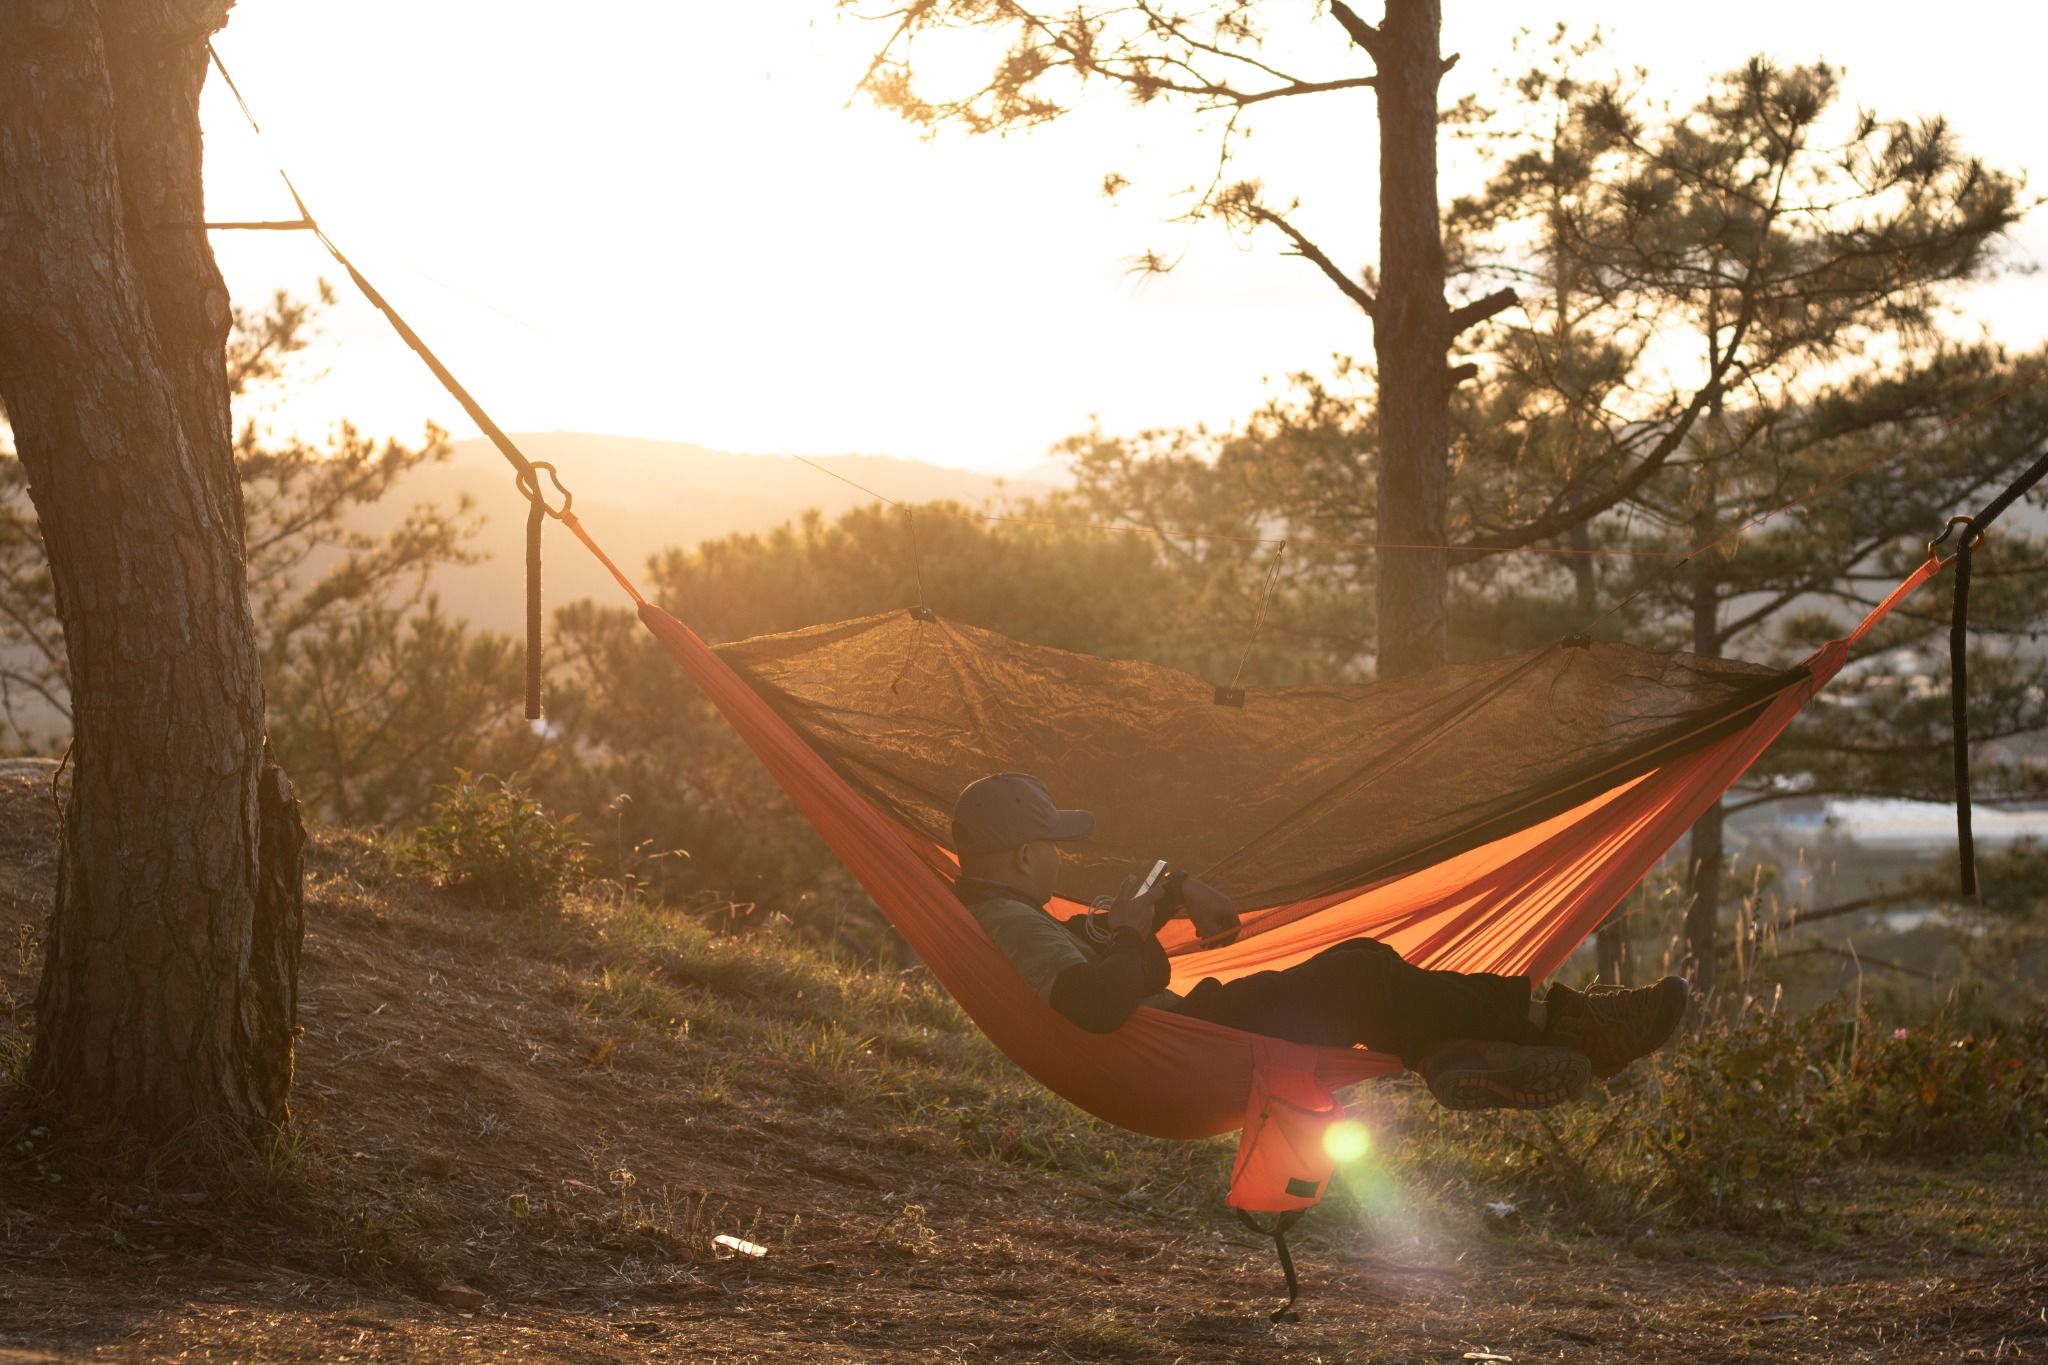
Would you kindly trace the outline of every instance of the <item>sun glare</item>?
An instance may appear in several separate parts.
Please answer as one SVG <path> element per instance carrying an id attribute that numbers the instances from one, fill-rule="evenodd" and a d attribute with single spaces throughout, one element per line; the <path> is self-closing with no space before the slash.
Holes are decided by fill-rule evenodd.
<path id="1" fill-rule="evenodd" d="M 1357 1161 L 1366 1155 L 1370 1144 L 1369 1133 L 1364 1124 L 1354 1120 L 1344 1119 L 1331 1124 L 1325 1131 L 1323 1140 L 1326 1154 L 1340 1164 Z"/>

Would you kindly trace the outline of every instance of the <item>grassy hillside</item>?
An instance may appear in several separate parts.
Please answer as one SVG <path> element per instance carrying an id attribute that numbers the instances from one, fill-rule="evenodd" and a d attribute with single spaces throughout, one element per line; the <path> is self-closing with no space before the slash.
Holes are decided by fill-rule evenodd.
<path id="1" fill-rule="evenodd" d="M 883 974 L 806 946 L 793 926 L 737 939 L 594 886 L 555 909 L 476 910 L 434 891 L 360 833 L 317 833 L 308 908 L 295 1133 L 230 1182 L 195 1182 L 173 1157 L 143 1164 L 33 1128 L 0 1086 L 0 1359 L 531 1360 L 1463 1360 L 1469 1351 L 1571 1361 L 1967 1358 L 2048 1350 L 2048 1175 L 2041 1148 L 1995 1136 L 1986 1154 L 1955 1161 L 1842 1145 L 1824 1095 L 1778 1073 L 1799 1051 L 1707 1039 L 1576 1111 L 1514 1118 L 1443 1115 L 1410 1083 L 1363 1087 L 1352 1102 L 1377 1139 L 1299 1238 L 1306 1296 L 1299 1323 L 1267 1323 L 1280 1284 L 1271 1254 L 1217 1207 L 1232 1143 L 1162 1144 L 1104 1128 L 1027 1081 L 977 1035 L 921 969 Z M 17 763 L 0 778 L 0 1083 L 22 1054 L 55 841 L 47 764 Z M 1727 1168 L 1719 1204 L 1629 1171 L 1720 1113 L 1716 1150 L 1671 1171 Z M 1742 1168 L 1788 1151 L 1743 1115 L 1802 1093 L 1812 1158 L 1793 1170 Z M 1962 1151 L 1998 1117 L 1971 1108 L 1945 1146 Z M 765 1245 L 760 1259 L 720 1251 L 718 1233 Z"/>

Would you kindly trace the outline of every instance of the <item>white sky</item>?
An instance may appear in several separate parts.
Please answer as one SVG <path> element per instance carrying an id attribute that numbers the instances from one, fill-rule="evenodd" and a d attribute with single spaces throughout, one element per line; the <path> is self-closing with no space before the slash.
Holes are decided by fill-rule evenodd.
<path id="1" fill-rule="evenodd" d="M 216 44 L 267 130 L 258 144 L 216 77 L 205 93 L 210 218 L 290 218 L 270 158 L 286 163 L 324 225 L 509 430 L 567 429 L 680 439 L 740 452 L 889 453 L 989 471 L 1022 472 L 1096 415 L 1108 430 L 1241 419 L 1286 372 L 1369 351 L 1367 323 L 1306 263 L 1280 256 L 1275 242 L 1168 224 L 1180 191 L 1208 172 L 1215 141 L 1178 110 L 1134 111 L 1113 95 L 1054 127 L 1005 139 L 921 138 L 908 124 L 847 98 L 883 30 L 835 18 L 828 0 L 242 0 Z M 1685 100 L 1757 49 L 1788 62 L 1821 57 L 1847 69 L 1849 97 L 1890 117 L 1942 113 L 1993 165 L 2048 171 L 2048 128 L 2035 95 L 2048 9 L 2009 3 L 1725 3 L 1698 8 L 1569 0 L 1541 8 L 1499 0 L 1448 0 L 1444 50 L 1463 53 L 1443 92 L 1490 91 L 1516 26 L 1559 19 L 1607 30 L 1613 60 L 1648 67 L 1656 84 Z M 469 436 L 466 419 L 305 234 L 221 233 L 215 248 L 239 302 L 333 278 L 343 294 L 314 363 L 327 372 L 277 419 L 310 432 L 346 415 L 372 431 L 414 434 L 428 417 Z M 1372 261 L 1377 151 L 1370 90 L 1269 105 L 1237 169 L 1304 203 L 1303 222 L 1346 267 Z M 2048 338 L 2048 283 L 2021 277 L 1980 292 L 1969 309 L 1995 336 L 2022 346 Z M 1320 73 L 1370 69 L 1308 0 L 1271 1 L 1312 44 L 1291 55 Z M 1174 275 L 1139 283 L 1127 267 L 1147 247 L 1184 259 Z M 2019 262 L 2048 260 L 2048 212 L 2019 235 Z M 1113 203 L 1099 193 L 1110 169 L 1135 183 Z"/>

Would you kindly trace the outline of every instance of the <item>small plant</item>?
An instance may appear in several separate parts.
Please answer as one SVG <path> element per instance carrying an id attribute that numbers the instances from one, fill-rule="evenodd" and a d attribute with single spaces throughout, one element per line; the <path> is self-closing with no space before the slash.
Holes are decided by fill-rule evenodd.
<path id="1" fill-rule="evenodd" d="M 574 815 L 555 820 L 517 781 L 462 773 L 430 809 L 430 816 L 400 848 L 400 859 L 429 877 L 436 885 L 477 903 L 497 906 L 557 903 L 564 889 L 584 872 L 588 847 L 570 828 Z"/>
<path id="2" fill-rule="evenodd" d="M 0 1088 L 19 1083 L 26 1073 L 30 1044 L 22 1014 L 23 1003 L 5 981 L 0 981 L 0 1013 L 5 1015 L 6 1032 L 0 1032 Z M 41 943 L 31 924 L 23 923 L 17 926 L 15 948 L 16 972 L 25 981 L 35 981 L 39 962 Z"/>
<path id="3" fill-rule="evenodd" d="M 936 1244 L 936 1233 L 926 1224 L 926 1209 L 920 1204 L 905 1204 L 901 1214 L 881 1225 L 876 1231 L 873 1240 L 876 1245 L 901 1256 L 914 1257 L 930 1252 Z"/>
<path id="4" fill-rule="evenodd" d="M 28 1066 L 30 1046 L 28 1035 L 11 1030 L 0 1034 L 0 1091 L 23 1082 Z"/>

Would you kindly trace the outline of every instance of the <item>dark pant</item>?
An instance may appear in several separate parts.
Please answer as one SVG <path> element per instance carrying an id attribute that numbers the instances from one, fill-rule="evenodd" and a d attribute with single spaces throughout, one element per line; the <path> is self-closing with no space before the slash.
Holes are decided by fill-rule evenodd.
<path id="1" fill-rule="evenodd" d="M 1529 978 L 1428 970 L 1409 965 L 1395 950 L 1377 941 L 1363 938 L 1342 942 L 1291 968 L 1257 973 L 1226 982 L 1205 978 L 1188 993 L 1178 1012 L 1242 1030 L 1301 1043 L 1332 1046 L 1358 1045 L 1399 1056 L 1411 1068 L 1439 1044 L 1463 1038 L 1531 1044 L 1541 1041 L 1540 1031 L 1529 1021 L 1530 987 Z"/>

